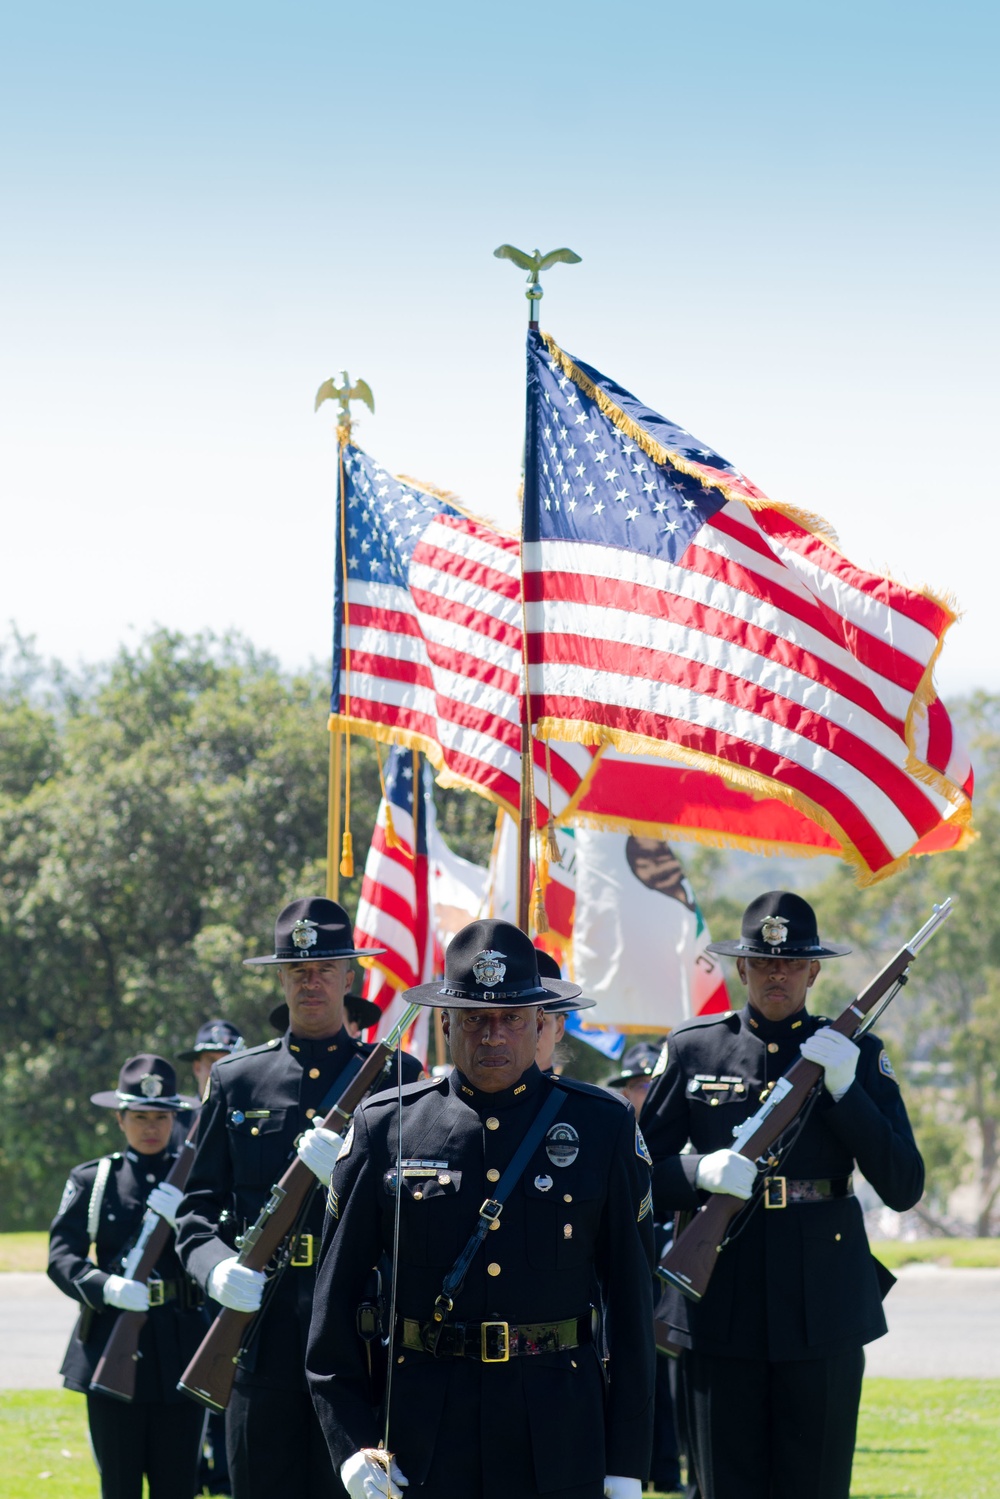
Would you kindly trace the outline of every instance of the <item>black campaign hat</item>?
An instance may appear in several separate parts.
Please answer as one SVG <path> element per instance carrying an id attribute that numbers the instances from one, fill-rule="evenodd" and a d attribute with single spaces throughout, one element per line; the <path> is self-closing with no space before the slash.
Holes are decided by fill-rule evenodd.
<path id="1" fill-rule="evenodd" d="M 707 951 L 722 955 L 820 959 L 847 955 L 852 949 L 842 944 L 824 943 L 820 940 L 815 912 L 809 903 L 794 893 L 786 891 L 770 891 L 758 897 L 748 905 L 743 915 L 740 940 L 709 943 Z"/>
<path id="2" fill-rule="evenodd" d="M 627 1083 L 638 1078 L 650 1078 L 653 1074 L 663 1047 L 648 1043 L 637 1043 L 623 1054 L 620 1074 L 608 1080 L 605 1086 L 612 1088 L 624 1088 Z"/>
<path id="3" fill-rule="evenodd" d="M 350 920 L 344 908 L 334 901 L 319 896 L 295 899 L 279 913 L 275 925 L 275 954 L 243 960 L 246 966 L 282 964 L 379 955 L 387 950 L 383 947 L 355 948 Z"/>
<path id="4" fill-rule="evenodd" d="M 595 1000 L 580 997 L 574 998 L 566 997 L 543 1005 L 547 1015 L 565 1015 L 583 1009 L 593 1008 L 596 1004 Z M 555 959 L 545 950 L 536 946 L 538 972 L 540 978 L 546 981 L 550 979 L 561 980 L 561 971 Z"/>
<path id="5" fill-rule="evenodd" d="M 204 1023 L 199 1029 L 192 1047 L 176 1055 L 178 1060 L 193 1061 L 203 1052 L 223 1052 L 230 1053 L 244 1049 L 245 1041 L 235 1025 L 223 1019 L 213 1019 Z"/>
<path id="6" fill-rule="evenodd" d="M 542 1007 L 548 1002 L 576 998 L 581 992 L 579 986 L 557 979 L 540 979 L 537 951 L 526 934 L 510 923 L 496 920 L 483 920 L 470 923 L 455 934 L 446 952 L 445 977 L 404 991 L 406 1001 L 444 1008 Z"/>
<path id="7" fill-rule="evenodd" d="M 153 1054 L 140 1054 L 125 1061 L 120 1070 L 117 1089 L 92 1095 L 91 1102 L 101 1107 L 142 1111 L 175 1111 L 199 1107 L 200 1102 L 197 1098 L 178 1095 L 175 1070 L 168 1060 Z"/>
<path id="8" fill-rule="evenodd" d="M 348 993 L 344 999 L 344 1008 L 346 1016 L 361 1029 L 367 1029 L 379 1023 L 383 1013 L 376 1004 L 366 998 Z M 287 1004 L 282 1002 L 269 1012 L 269 1022 L 279 1033 L 287 1030 L 290 1023 L 290 1012 Z"/>

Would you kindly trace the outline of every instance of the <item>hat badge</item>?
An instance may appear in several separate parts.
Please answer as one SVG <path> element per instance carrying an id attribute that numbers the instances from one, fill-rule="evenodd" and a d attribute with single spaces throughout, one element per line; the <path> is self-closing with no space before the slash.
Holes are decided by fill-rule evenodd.
<path id="1" fill-rule="evenodd" d="M 503 960 L 504 954 L 494 950 L 485 950 L 476 957 L 472 964 L 472 972 L 478 984 L 486 988 L 490 988 L 501 982 L 504 978 L 506 971 L 506 965 Z"/>
<path id="2" fill-rule="evenodd" d="M 149 1098 L 159 1097 L 162 1093 L 163 1089 L 163 1081 L 158 1075 L 148 1074 L 141 1078 L 139 1083 L 140 1091 L 144 1097 Z"/>
<path id="3" fill-rule="evenodd" d="M 317 923 L 306 919 L 298 919 L 293 926 L 291 934 L 291 939 L 294 946 L 299 949 L 308 949 L 316 945 L 318 938 Z"/>
<path id="4" fill-rule="evenodd" d="M 788 926 L 786 921 L 779 917 L 771 916 L 764 919 L 761 925 L 761 936 L 763 941 L 774 947 L 784 944 L 788 937 Z"/>

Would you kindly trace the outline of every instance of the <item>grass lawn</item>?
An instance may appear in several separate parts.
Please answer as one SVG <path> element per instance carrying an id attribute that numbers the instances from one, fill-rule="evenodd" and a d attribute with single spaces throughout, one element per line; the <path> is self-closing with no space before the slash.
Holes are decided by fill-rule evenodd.
<path id="1" fill-rule="evenodd" d="M 853 1499 L 941 1499 L 941 1495 L 957 1495 L 964 1499 L 996 1499 L 1000 1469 L 1000 1381 L 871 1379 L 865 1382 L 852 1488 Z M 65 1391 L 0 1392 L 0 1449 L 4 1454 L 4 1499 L 36 1499 L 48 1493 L 54 1499 L 96 1499 L 99 1487 L 88 1448 L 84 1397 Z"/>

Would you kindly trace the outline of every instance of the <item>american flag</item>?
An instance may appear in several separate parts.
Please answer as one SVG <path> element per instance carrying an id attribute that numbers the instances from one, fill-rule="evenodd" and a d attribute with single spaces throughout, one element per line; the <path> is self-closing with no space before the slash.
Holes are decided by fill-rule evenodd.
<path id="1" fill-rule="evenodd" d="M 387 753 L 385 768 L 385 790 L 366 860 L 354 931 L 356 948 L 386 948 L 385 952 L 370 960 L 362 993 L 384 1012 L 376 1034 L 387 1034 L 405 1008 L 398 994 L 430 977 L 431 955 L 428 890 L 428 815 L 433 813 L 429 767 L 416 752 L 396 746 Z M 426 1023 L 421 1037 L 409 1036 L 408 1049 L 426 1050 Z"/>
<path id="2" fill-rule="evenodd" d="M 438 492 L 388 473 L 363 451 L 348 444 L 343 448 L 342 545 L 338 547 L 335 591 L 332 708 L 336 726 L 384 735 L 425 752 L 446 782 L 470 786 L 516 814 L 520 796 L 522 723 L 524 716 L 519 542 L 468 516 Z M 562 811 L 590 761 L 582 746 L 557 747 L 551 756 L 554 810 Z M 544 746 L 533 746 L 543 822 L 548 798 Z"/>
<path id="3" fill-rule="evenodd" d="M 821 522 L 770 502 L 733 466 L 592 368 L 565 355 L 550 337 L 531 331 L 528 346 L 528 416 L 523 555 L 532 721 L 543 736 L 671 759 L 694 772 L 693 801 L 704 812 L 711 807 L 710 784 L 738 801 L 764 798 L 790 812 L 820 828 L 828 849 L 854 863 L 863 882 L 884 877 L 914 852 L 961 846 L 971 834 L 971 765 L 933 688 L 930 671 L 953 612 L 941 601 L 855 567 L 838 550 Z M 766 841 L 766 821 L 749 818 L 745 838 Z"/>

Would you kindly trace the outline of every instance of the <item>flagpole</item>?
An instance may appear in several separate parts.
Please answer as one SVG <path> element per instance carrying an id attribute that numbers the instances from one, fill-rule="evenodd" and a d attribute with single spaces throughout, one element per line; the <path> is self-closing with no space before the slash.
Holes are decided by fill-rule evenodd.
<path id="1" fill-rule="evenodd" d="M 349 879 L 354 874 L 350 827 L 350 743 L 347 739 L 347 783 L 346 830 L 341 833 L 341 780 L 342 732 L 331 723 L 328 772 L 328 806 L 326 894 L 329 899 L 339 900 L 340 874 Z M 350 440 L 352 427 L 350 401 L 361 400 L 374 415 L 374 397 L 365 380 L 352 381 L 345 370 L 336 379 L 332 377 L 321 384 L 315 397 L 314 412 L 327 400 L 337 400 L 339 406 L 336 433 L 338 445 L 338 500 L 337 529 L 342 568 L 342 628 L 348 630 L 346 545 L 344 531 L 344 449 Z M 333 662 L 338 684 L 340 679 L 340 661 Z M 349 647 L 344 669 L 349 684 Z M 334 640 L 336 651 L 338 635 L 335 630 Z"/>
<path id="2" fill-rule="evenodd" d="M 528 681 L 528 642 L 523 584 L 523 557 L 520 572 L 522 615 L 524 684 L 518 834 L 518 875 L 517 924 L 525 932 L 529 932 L 530 910 L 530 888 L 531 836 L 534 829 L 537 843 L 537 818 L 535 811 L 530 704 Z M 538 312 L 543 290 L 539 278 L 542 271 L 557 263 L 578 264 L 582 258 L 565 247 L 543 254 L 536 248 L 532 255 L 506 243 L 493 251 L 496 258 L 507 259 L 528 272 L 525 295 L 528 301 L 529 332 L 539 331 Z M 544 908 L 540 901 L 536 905 L 536 930 L 545 930 Z M 528 420 L 526 392 L 526 411 L 524 469 L 526 475 Z M 536 848 L 536 877 L 541 879 L 541 860 Z"/>

